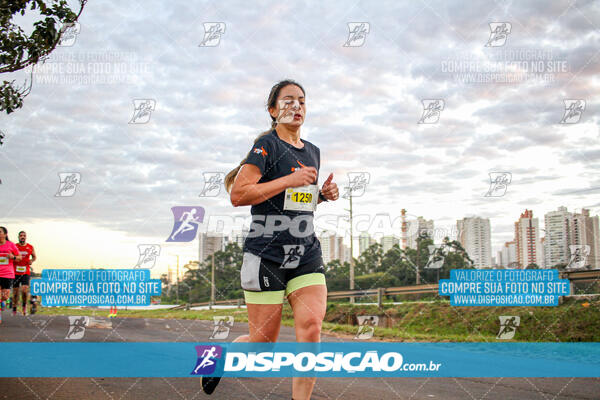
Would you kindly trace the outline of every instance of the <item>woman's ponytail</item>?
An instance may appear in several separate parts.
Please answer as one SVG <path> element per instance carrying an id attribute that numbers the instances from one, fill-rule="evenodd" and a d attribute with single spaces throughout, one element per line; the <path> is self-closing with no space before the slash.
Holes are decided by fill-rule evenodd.
<path id="1" fill-rule="evenodd" d="M 237 167 L 232 170 L 225 176 L 224 180 L 224 184 L 227 192 L 230 193 L 231 188 L 239 171 L 241 167 L 246 161 L 252 149 L 240 163 Z M 267 134 L 271 132 L 271 130 L 267 130 L 259 134 L 254 140 L 254 144 L 262 137 Z M 275 120 L 272 125 L 274 127 L 276 123 Z"/>

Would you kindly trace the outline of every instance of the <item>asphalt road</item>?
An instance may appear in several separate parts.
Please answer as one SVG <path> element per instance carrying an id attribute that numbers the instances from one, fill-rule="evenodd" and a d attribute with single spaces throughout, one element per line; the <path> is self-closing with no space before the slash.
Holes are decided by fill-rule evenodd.
<path id="1" fill-rule="evenodd" d="M 600 378 L 319 378 L 312 399 L 376 400 L 383 399 L 544 399 L 548 400 L 585 399 L 600 399 Z M 0 399 L 142 399 L 146 400 L 157 399 L 291 399 L 291 378 L 224 378 L 212 396 L 208 396 L 202 392 L 198 378 L 0 378 Z M 69 319 L 65 316 L 13 316 L 5 311 L 0 329 L 0 342 L 50 342 L 55 341 L 126 342 L 208 342 L 213 329 L 213 321 L 157 319 L 115 318 L 111 320 L 105 317 L 92 318 L 81 339 L 66 339 L 69 329 Z M 247 324 L 235 323 L 226 342 L 247 332 Z M 295 336 L 292 328 L 282 326 L 279 341 L 295 341 Z M 19 362 L 18 354 L 5 354 L 0 351 L 0 362 Z M 325 335 L 322 341 L 339 341 L 343 339 Z M 27 351 L 27 345 L 23 344 L 23 351 Z"/>

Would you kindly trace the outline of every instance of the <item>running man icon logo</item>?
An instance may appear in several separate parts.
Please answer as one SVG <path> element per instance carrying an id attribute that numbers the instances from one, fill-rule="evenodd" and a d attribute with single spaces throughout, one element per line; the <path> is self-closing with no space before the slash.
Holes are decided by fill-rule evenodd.
<path id="1" fill-rule="evenodd" d="M 511 31 L 512 27 L 511 23 L 505 22 L 495 22 L 489 23 L 490 31 L 490 37 L 484 47 L 500 47 L 505 45 L 507 38 Z"/>
<path id="2" fill-rule="evenodd" d="M 351 196 L 354 197 L 358 197 L 362 196 L 365 192 L 366 187 L 370 180 L 370 174 L 367 172 L 348 172 L 348 178 L 349 182 L 348 186 L 344 187 L 345 191 L 342 197 L 347 199 Z"/>
<path id="3" fill-rule="evenodd" d="M 570 255 L 570 259 L 566 269 L 578 269 L 585 268 L 587 262 L 587 258 L 591 251 L 590 245 L 569 245 Z"/>
<path id="4" fill-rule="evenodd" d="M 81 27 L 79 22 L 69 22 L 71 23 L 66 23 L 62 25 L 59 32 L 61 36 L 57 46 L 62 47 L 69 47 L 74 45 L 76 41 L 77 35 L 81 32 Z"/>
<path id="5" fill-rule="evenodd" d="M 204 188 L 198 197 L 215 197 L 219 195 L 224 184 L 224 180 L 225 174 L 222 172 L 203 172 L 204 182 Z"/>
<path id="6" fill-rule="evenodd" d="M 379 320 L 379 316 L 357 316 L 359 327 L 357 333 L 354 338 L 355 339 L 363 340 L 367 339 L 371 339 L 374 333 L 375 326 L 378 326 Z"/>
<path id="7" fill-rule="evenodd" d="M 279 106 L 280 110 L 276 120 L 279 123 L 288 123 L 293 122 L 295 113 L 300 111 L 301 109 L 299 101 L 296 99 L 292 100 L 289 99 L 285 100 L 279 100 Z"/>
<path id="8" fill-rule="evenodd" d="M 83 338 L 85 333 L 85 329 L 89 324 L 89 316 L 69 316 L 69 330 L 65 338 L 67 340 L 78 340 Z"/>
<path id="9" fill-rule="evenodd" d="M 423 112 L 421 118 L 418 122 L 418 124 L 436 124 L 439 120 L 440 115 L 445 106 L 445 103 L 443 99 L 423 99 L 422 102 L 423 108 Z"/>
<path id="10" fill-rule="evenodd" d="M 128 124 L 144 124 L 149 122 L 152 112 L 155 111 L 156 104 L 156 100 L 152 99 L 133 99 L 134 110 L 133 115 Z"/>
<path id="11" fill-rule="evenodd" d="M 214 316 L 214 326 L 213 331 L 209 338 L 210 339 L 214 339 L 218 340 L 227 339 L 234 322 L 234 316 Z"/>
<path id="12" fill-rule="evenodd" d="M 367 22 L 349 22 L 348 25 L 349 33 L 347 41 L 344 43 L 343 47 L 361 47 L 365 42 L 367 34 L 370 32 L 370 24 Z"/>
<path id="13" fill-rule="evenodd" d="M 280 269 L 293 269 L 298 267 L 301 258 L 304 254 L 304 249 L 305 251 L 304 245 L 283 245 L 284 251 L 284 259 Z"/>
<path id="14" fill-rule="evenodd" d="M 439 269 L 443 266 L 445 258 L 443 251 L 441 247 L 437 247 L 434 245 L 428 245 L 429 258 L 424 268 L 427 269 Z"/>
<path id="15" fill-rule="evenodd" d="M 203 24 L 205 30 L 204 37 L 202 41 L 199 45 L 199 47 L 215 47 L 219 45 L 221 36 L 225 33 L 226 26 L 224 22 L 207 22 Z"/>
<path id="16" fill-rule="evenodd" d="M 562 124 L 575 124 L 579 122 L 582 115 L 585 110 L 586 105 L 586 101 L 582 99 L 564 99 L 565 110 L 564 115 L 560 122 Z"/>
<path id="17" fill-rule="evenodd" d="M 137 262 L 134 268 L 149 268 L 149 269 L 154 267 L 157 259 L 160 254 L 161 249 L 160 245 L 156 244 L 138 244 L 139 257 Z"/>
<path id="18" fill-rule="evenodd" d="M 203 207 L 197 206 L 176 206 L 171 208 L 174 218 L 174 225 L 171 233 L 169 237 L 166 241 L 169 242 L 191 242 L 196 236 L 199 224 L 202 223 L 205 212 Z"/>
<path id="19" fill-rule="evenodd" d="M 496 338 L 503 340 L 509 340 L 513 338 L 515 334 L 517 328 L 520 324 L 520 316 L 499 316 L 500 322 L 500 328 L 498 334 Z"/>
<path id="20" fill-rule="evenodd" d="M 213 374 L 216 368 L 216 360 L 222 358 L 222 347 L 217 345 L 213 346 L 202 345 L 200 346 L 195 346 L 196 351 L 198 357 L 196 365 L 194 369 L 189 375 L 202 375 L 207 376 Z"/>
<path id="21" fill-rule="evenodd" d="M 490 183 L 490 187 L 488 191 L 483 197 L 502 197 L 506 193 L 508 186 L 512 180 L 512 174 L 509 172 L 489 172 Z"/>
<path id="22" fill-rule="evenodd" d="M 54 197 L 70 197 L 74 195 L 77 187 L 81 182 L 81 174 L 78 172 L 67 172 L 65 173 L 58 173 L 60 181 L 58 190 Z"/>

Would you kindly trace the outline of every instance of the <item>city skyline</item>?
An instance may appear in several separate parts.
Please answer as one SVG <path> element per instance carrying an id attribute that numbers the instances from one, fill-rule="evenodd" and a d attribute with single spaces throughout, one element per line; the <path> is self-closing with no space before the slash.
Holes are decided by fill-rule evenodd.
<path id="1" fill-rule="evenodd" d="M 569 263 L 570 250 L 566 249 L 568 245 L 589 244 L 592 248 L 588 262 L 593 269 L 600 266 L 597 255 L 600 254 L 600 236 L 598 232 L 598 216 L 589 216 L 589 210 L 584 209 L 582 213 L 570 212 L 563 205 L 556 210 L 544 214 L 544 229 L 539 228 L 539 220 L 531 210 L 525 210 L 515 223 L 515 237 L 510 241 L 505 242 L 501 248 L 494 253 L 491 244 L 491 226 L 488 219 L 477 217 L 466 217 L 457 221 L 456 237 L 449 236 L 449 240 L 458 240 L 474 262 L 475 268 L 508 267 L 524 268 L 533 262 L 541 268 L 547 268 L 556 265 Z M 591 242 L 569 240 L 565 235 L 562 249 L 557 249 L 555 245 L 545 241 L 546 236 L 540 236 L 540 230 L 557 237 L 552 240 L 561 238 L 548 225 L 557 214 L 565 218 L 581 218 L 582 214 L 595 221 L 590 234 Z M 335 259 L 349 263 L 350 250 L 348 237 L 329 230 L 321 230 L 317 235 L 323 251 L 323 259 L 326 264 Z M 388 235 L 380 234 L 373 236 L 363 231 L 354 235 L 356 259 L 372 244 L 379 243 L 385 253 L 395 245 L 402 247 L 402 233 Z M 532 257 L 521 260 L 518 253 L 519 243 L 518 234 L 521 220 L 534 220 L 534 235 L 530 245 L 535 247 Z M 219 243 L 215 246 L 222 250 L 229 242 L 236 242 L 242 248 L 244 232 L 233 230 L 231 235 L 226 235 L 216 232 L 198 234 L 202 238 L 210 237 L 208 242 Z M 417 232 L 423 229 L 430 234 L 435 231 L 434 222 L 420 216 L 415 220 L 407 221 L 409 226 L 415 225 L 407 239 L 407 247 L 415 249 Z M 208 254 L 206 244 L 201 245 L 200 254 Z M 558 251 L 562 256 L 558 260 L 551 256 Z M 527 254 L 525 245 L 521 245 L 523 254 Z M 206 239 L 201 239 L 200 243 L 204 243 Z M 439 245 L 440 241 L 433 243 Z"/>

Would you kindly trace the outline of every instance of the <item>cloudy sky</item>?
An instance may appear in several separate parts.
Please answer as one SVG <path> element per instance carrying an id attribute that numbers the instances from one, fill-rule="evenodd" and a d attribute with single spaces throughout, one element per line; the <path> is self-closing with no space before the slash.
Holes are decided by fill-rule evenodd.
<path id="1" fill-rule="evenodd" d="M 201 197 L 205 172 L 228 172 L 246 155 L 256 135 L 271 126 L 265 105 L 271 85 L 284 78 L 296 79 L 306 90 L 307 117 L 301 135 L 321 148 L 320 184 L 331 171 L 340 188 L 348 183 L 348 172 L 367 172 L 370 179 L 363 196 L 354 198 L 354 213 L 371 217 L 387 213 L 394 220 L 404 207 L 411 219 L 419 215 L 435 221 L 436 228 L 452 233 L 457 220 L 470 215 L 491 218 L 493 254 L 513 235 L 514 222 L 527 207 L 543 222 L 543 215 L 562 205 L 579 212 L 583 206 L 600 215 L 600 158 L 598 105 L 600 98 L 600 4 L 593 1 L 518 1 L 478 2 L 465 7 L 462 2 L 302 2 L 218 2 L 134 1 L 109 3 L 92 1 L 85 7 L 76 36 L 57 49 L 45 63 L 34 70 L 34 84 L 23 108 L 8 116 L 0 115 L 0 128 L 6 137 L 0 151 L 0 222 L 14 239 L 18 230 L 25 229 L 39 254 L 38 267 L 132 267 L 137 262 L 138 244 L 159 243 L 163 250 L 153 273 L 165 272 L 180 254 L 182 263 L 195 257 L 198 242 L 164 243 L 173 226 L 172 206 L 202 206 L 206 211 L 206 221 L 249 216 L 249 207 L 233 208 L 224 191 L 213 197 Z M 511 180 L 503 197 L 487 196 L 491 172 L 509 172 Z M 78 172 L 82 178 L 73 196 L 55 196 L 59 187 L 59 173 Z M 134 117 L 134 100 L 149 99 L 153 109 L 148 120 Z M 346 201 L 320 205 L 317 214 L 343 215 Z M 205 43 L 205 23 L 216 23 L 225 32 Z M 581 100 L 582 109 L 565 119 L 565 100 Z M 440 114 L 423 115 L 427 100 L 439 100 Z M 21 83 L 27 75 L 23 72 L 8 77 Z"/>

